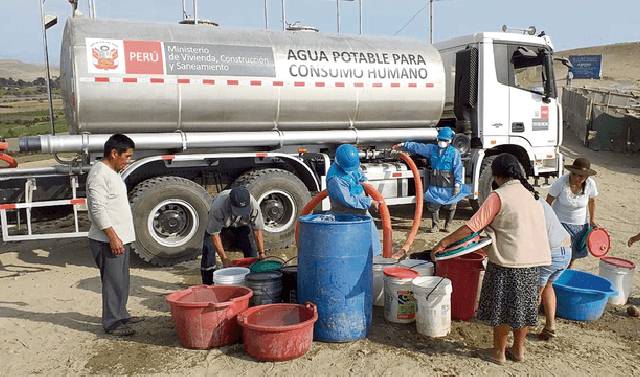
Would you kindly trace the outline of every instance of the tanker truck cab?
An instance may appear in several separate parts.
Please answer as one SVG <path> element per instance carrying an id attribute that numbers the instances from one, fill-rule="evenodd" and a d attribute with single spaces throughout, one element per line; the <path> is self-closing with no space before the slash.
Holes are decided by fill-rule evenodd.
<path id="1" fill-rule="evenodd" d="M 442 117 L 444 121 L 455 122 L 458 133 L 463 132 L 467 135 L 470 146 L 465 166 L 468 178 L 474 185 L 473 203 L 475 207 L 483 201 L 491 190 L 490 164 L 494 156 L 503 153 L 511 153 L 518 158 L 527 176 L 532 177 L 538 182 L 538 178 L 557 176 L 562 167 L 562 156 L 558 149 L 562 141 L 561 114 L 553 72 L 553 48 L 550 38 L 545 35 L 537 36 L 502 32 L 492 33 L 479 33 L 446 41 L 435 45 L 441 54 L 444 65 L 447 85 L 445 107 Z"/>

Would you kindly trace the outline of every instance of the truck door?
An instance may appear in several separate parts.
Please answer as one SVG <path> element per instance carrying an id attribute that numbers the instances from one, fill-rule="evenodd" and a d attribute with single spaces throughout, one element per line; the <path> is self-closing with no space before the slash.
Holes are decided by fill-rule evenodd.
<path id="1" fill-rule="evenodd" d="M 481 74 L 482 82 L 482 94 L 480 99 L 482 111 L 482 129 L 483 143 L 487 149 L 504 144 L 508 144 L 509 128 L 509 62 L 508 53 L 509 45 L 495 43 L 492 49 L 485 48 L 484 67 Z M 495 79 L 493 75 L 495 71 Z"/>
<path id="2" fill-rule="evenodd" d="M 518 144 L 525 140 L 535 149 L 542 147 L 553 147 L 557 145 L 558 139 L 558 118 L 557 97 L 552 64 L 551 51 L 540 47 L 521 45 L 509 45 L 508 55 L 510 59 L 509 70 L 509 143 Z M 543 149 L 537 149 L 544 154 Z"/>

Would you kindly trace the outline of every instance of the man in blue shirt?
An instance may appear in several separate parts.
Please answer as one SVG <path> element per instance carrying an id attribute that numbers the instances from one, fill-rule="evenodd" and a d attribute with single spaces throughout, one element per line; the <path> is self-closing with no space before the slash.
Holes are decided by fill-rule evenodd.
<path id="1" fill-rule="evenodd" d="M 427 204 L 427 210 L 431 213 L 432 221 L 431 232 L 437 232 L 439 228 L 439 208 L 444 208 L 448 213 L 445 223 L 444 231 L 447 232 L 455 214 L 457 203 L 467 195 L 462 189 L 463 185 L 463 169 L 460 152 L 450 144 L 455 134 L 451 128 L 444 127 L 438 130 L 438 145 L 412 142 L 406 142 L 394 145 L 393 149 L 403 148 L 409 152 L 427 158 L 431 168 L 428 179 L 427 190 L 425 194 L 425 200 Z"/>
<path id="2" fill-rule="evenodd" d="M 369 215 L 368 210 L 371 206 L 378 210 L 379 203 L 366 195 L 362 183 L 367 180 L 360 166 L 358 149 L 352 145 L 348 144 L 344 144 L 337 147 L 335 161 L 331 166 L 327 175 L 327 189 L 333 212 L 338 212 L 362 215 Z M 372 245 L 373 255 L 380 255 L 382 249 L 378 231 L 373 221 L 371 222 L 372 232 Z"/>

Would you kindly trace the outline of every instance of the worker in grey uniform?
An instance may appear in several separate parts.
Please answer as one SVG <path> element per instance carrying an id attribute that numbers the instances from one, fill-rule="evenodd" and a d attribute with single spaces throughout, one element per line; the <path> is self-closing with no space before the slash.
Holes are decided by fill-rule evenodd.
<path id="1" fill-rule="evenodd" d="M 213 273 L 216 266 L 215 253 L 219 256 L 225 268 L 231 263 L 222 244 L 221 232 L 231 233 L 237 245 L 243 252 L 245 257 L 265 257 L 263 234 L 264 223 L 260 208 L 257 202 L 245 187 L 241 186 L 220 192 L 213 201 L 208 216 L 208 223 L 204 238 L 201 265 L 202 284 L 213 284 Z"/>
<path id="2" fill-rule="evenodd" d="M 116 134 L 110 137 L 104 145 L 103 157 L 101 161 L 96 162 L 88 173 L 86 186 L 88 214 L 91 225 L 88 233 L 89 247 L 95 262 L 100 271 L 102 290 L 102 323 L 105 333 L 116 336 L 127 336 L 135 334 L 135 330 L 128 325 L 139 322 L 144 318 L 130 316 L 126 308 L 129 293 L 130 279 L 129 269 L 130 245 L 135 239 L 135 234 L 132 214 L 127 195 L 127 188 L 120 174 L 132 157 L 135 144 L 128 136 Z"/>

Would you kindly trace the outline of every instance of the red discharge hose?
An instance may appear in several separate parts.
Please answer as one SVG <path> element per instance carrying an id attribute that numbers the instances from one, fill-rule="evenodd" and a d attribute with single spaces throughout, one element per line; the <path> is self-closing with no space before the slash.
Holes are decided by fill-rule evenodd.
<path id="1" fill-rule="evenodd" d="M 424 194 L 422 181 L 417 167 L 412 159 L 405 153 L 398 153 L 398 158 L 404 161 L 409 167 L 413 174 L 416 197 L 416 203 L 412 227 L 410 232 L 405 241 L 401 249 L 402 253 L 406 255 L 414 241 L 419 229 L 421 223 L 423 212 L 423 207 L 424 203 L 423 198 Z"/>
<path id="2" fill-rule="evenodd" d="M 399 153 L 398 158 L 404 161 L 409 167 L 413 174 L 416 194 L 416 205 L 414 215 L 412 228 L 401 249 L 402 254 L 393 254 L 392 230 L 389 211 L 382 195 L 372 186 L 366 183 L 363 184 L 366 193 L 375 200 L 380 202 L 379 212 L 381 216 L 383 228 L 383 257 L 401 257 L 408 252 L 415 239 L 421 223 L 423 210 L 423 187 L 419 172 L 413 160 L 406 153 Z M 323 190 L 311 199 L 302 210 L 300 215 L 306 215 L 311 213 L 315 207 L 319 205 L 328 195 L 327 191 Z M 297 244 L 299 231 L 299 223 L 296 222 L 295 236 Z"/>
<path id="3" fill-rule="evenodd" d="M 8 143 L 4 142 L 0 142 L 0 157 L 0 161 L 3 161 L 7 163 L 9 168 L 14 168 L 18 166 L 17 162 L 12 156 L 2 153 L 1 152 L 8 149 Z"/>
<path id="4" fill-rule="evenodd" d="M 363 183 L 364 191 L 374 200 L 380 203 L 378 210 L 380 214 L 382 222 L 383 230 L 383 257 L 388 258 L 392 257 L 393 252 L 392 229 L 389 210 L 384 200 L 384 198 L 380 192 L 376 190 L 373 186 L 367 183 Z"/>

